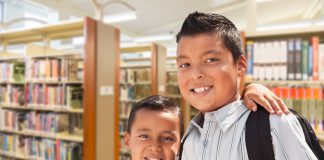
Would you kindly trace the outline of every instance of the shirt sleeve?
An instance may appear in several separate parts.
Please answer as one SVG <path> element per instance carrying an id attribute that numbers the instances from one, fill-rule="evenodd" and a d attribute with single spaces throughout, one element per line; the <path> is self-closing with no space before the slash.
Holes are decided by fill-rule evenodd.
<path id="1" fill-rule="evenodd" d="M 317 160 L 316 156 L 314 154 L 310 148 L 309 148 L 307 143 L 306 143 L 303 131 L 296 117 L 291 113 L 287 114 L 289 115 L 276 116 L 278 115 L 270 115 L 270 126 L 273 145 L 275 158 L 277 160 Z"/>

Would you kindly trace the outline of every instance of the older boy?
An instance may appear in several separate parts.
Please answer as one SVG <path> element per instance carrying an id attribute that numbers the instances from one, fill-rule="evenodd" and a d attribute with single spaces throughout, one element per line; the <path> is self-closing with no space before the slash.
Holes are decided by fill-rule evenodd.
<path id="1" fill-rule="evenodd" d="M 248 159 L 245 141 L 245 122 L 250 112 L 240 100 L 239 86 L 241 78 L 243 78 L 247 67 L 246 60 L 243 55 L 241 38 L 240 40 L 240 34 L 234 24 L 226 18 L 220 15 L 195 12 L 189 15 L 184 22 L 180 31 L 177 36 L 177 40 L 178 46 L 177 51 L 178 81 L 179 86 L 182 96 L 193 106 L 201 111 L 190 123 L 189 127 L 183 138 L 184 144 L 182 155 L 182 159 L 189 160 L 226 160 L 231 160 Z M 275 157 L 280 160 L 284 159 L 303 160 L 316 158 L 306 143 L 303 136 L 303 132 L 297 120 L 291 113 L 287 115 L 280 116 L 270 115 L 270 121 L 271 133 Z"/>

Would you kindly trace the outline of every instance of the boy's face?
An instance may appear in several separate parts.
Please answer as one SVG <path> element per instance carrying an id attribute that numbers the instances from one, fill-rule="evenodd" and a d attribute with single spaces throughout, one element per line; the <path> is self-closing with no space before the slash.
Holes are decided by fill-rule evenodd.
<path id="1" fill-rule="evenodd" d="M 132 160 L 174 160 L 176 156 L 178 149 L 180 145 L 180 124 L 179 117 L 175 114 L 166 112 L 156 111 L 141 109 L 136 114 L 134 121 L 132 125 L 130 134 L 126 133 L 125 136 L 125 143 L 127 147 L 131 150 L 131 154 Z"/>
<path id="2" fill-rule="evenodd" d="M 224 45 L 221 39 L 214 33 L 203 33 L 192 36 L 183 36 L 178 43 L 177 54 L 178 78 L 178 82 L 181 94 L 189 103 L 202 112 L 208 112 L 216 110 L 225 105 L 239 99 L 239 87 L 240 77 L 244 76 L 246 65 L 246 60 L 242 55 L 235 63 L 231 53 Z"/>

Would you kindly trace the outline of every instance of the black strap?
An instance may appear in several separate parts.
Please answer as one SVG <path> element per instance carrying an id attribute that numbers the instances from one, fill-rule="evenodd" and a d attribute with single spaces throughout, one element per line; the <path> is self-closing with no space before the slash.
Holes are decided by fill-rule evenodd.
<path id="1" fill-rule="evenodd" d="M 271 135 L 270 129 L 269 116 L 269 112 L 264 109 L 263 107 L 259 106 L 257 112 L 250 112 L 249 116 L 246 122 L 246 144 L 249 160 L 274 160 L 274 154 Z"/>
<path id="2" fill-rule="evenodd" d="M 318 159 L 323 160 L 324 160 L 324 152 L 319 143 L 319 142 L 318 138 L 317 138 L 315 133 L 310 124 L 309 124 L 307 119 L 299 114 L 294 110 L 293 109 L 289 109 L 297 118 L 303 130 L 305 137 L 305 139 L 308 145 Z"/>
<path id="3" fill-rule="evenodd" d="M 186 138 L 187 140 L 188 134 L 186 134 L 183 140 L 180 144 L 180 146 L 178 152 L 178 160 L 181 160 L 182 156 L 183 148 L 183 146 L 184 145 Z"/>

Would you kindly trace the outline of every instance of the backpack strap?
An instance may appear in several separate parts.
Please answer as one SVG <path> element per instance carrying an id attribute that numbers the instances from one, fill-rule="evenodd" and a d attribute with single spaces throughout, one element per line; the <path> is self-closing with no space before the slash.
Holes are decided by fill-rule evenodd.
<path id="1" fill-rule="evenodd" d="M 183 140 L 180 144 L 180 146 L 177 154 L 178 160 L 181 160 L 183 152 L 183 148 L 186 138 L 187 140 L 188 135 L 189 134 L 185 135 L 184 139 Z"/>
<path id="2" fill-rule="evenodd" d="M 249 160 L 274 160 L 274 153 L 271 134 L 270 130 L 269 113 L 268 111 L 267 111 L 262 107 L 258 105 L 258 110 L 255 112 L 250 112 L 250 113 L 246 122 L 246 129 L 245 134 L 246 146 L 248 154 Z"/>
<path id="3" fill-rule="evenodd" d="M 310 124 L 309 124 L 307 119 L 299 114 L 294 110 L 293 109 L 289 109 L 297 118 L 302 128 L 304 133 L 305 139 L 308 145 L 318 159 L 324 160 L 324 152 L 319 143 L 319 142 L 318 138 L 317 138 L 315 133 Z"/>

